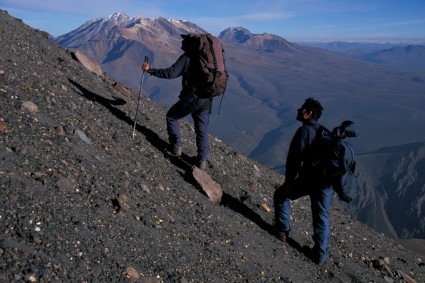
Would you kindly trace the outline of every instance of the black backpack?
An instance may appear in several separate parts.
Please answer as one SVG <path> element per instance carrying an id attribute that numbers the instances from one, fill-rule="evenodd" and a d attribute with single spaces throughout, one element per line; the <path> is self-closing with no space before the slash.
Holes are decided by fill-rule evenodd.
<path id="1" fill-rule="evenodd" d="M 226 89 L 228 78 L 228 73 L 225 65 L 224 50 L 222 45 L 218 38 L 210 34 L 189 34 L 187 35 L 181 35 L 183 39 L 182 46 L 183 50 L 188 53 L 191 58 L 191 63 L 190 74 L 192 83 L 193 83 L 195 95 L 202 98 L 210 98 L 224 94 Z"/>
<path id="2" fill-rule="evenodd" d="M 357 137 L 357 133 L 350 127 L 354 124 L 352 121 L 343 121 L 339 127 L 334 128 L 332 132 L 321 125 L 316 129 L 316 135 L 313 142 L 314 146 L 312 147 L 316 154 L 313 162 L 315 169 L 314 168 L 315 173 L 323 175 L 323 179 L 327 185 L 331 185 L 342 201 L 350 203 L 355 198 L 357 190 L 356 169 L 355 153 L 351 144 L 345 140 L 348 137 Z"/>

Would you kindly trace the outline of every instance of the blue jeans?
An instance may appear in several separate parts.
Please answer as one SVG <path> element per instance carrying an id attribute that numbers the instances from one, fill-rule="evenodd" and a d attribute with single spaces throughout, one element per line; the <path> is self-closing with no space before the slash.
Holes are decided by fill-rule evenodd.
<path id="1" fill-rule="evenodd" d="M 298 187 L 300 186 L 290 188 L 287 186 L 283 185 L 276 190 L 274 195 L 275 221 L 276 229 L 280 232 L 288 232 L 291 230 L 290 223 L 290 201 L 308 195 L 310 196 L 312 216 L 313 228 L 314 233 L 313 240 L 315 245 L 314 252 L 317 252 L 317 261 L 326 261 L 328 257 L 328 245 L 330 233 L 330 207 L 333 195 L 333 191 L 332 187 L 308 189 L 306 185 L 303 187 Z"/>
<path id="2" fill-rule="evenodd" d="M 167 129 L 170 145 L 174 148 L 182 145 L 180 131 L 179 120 L 191 114 L 194 122 L 196 137 L 196 141 L 198 157 L 201 160 L 208 160 L 209 154 L 209 134 L 208 130 L 209 122 L 209 114 L 211 103 L 211 99 L 200 99 L 195 96 L 189 96 L 189 97 L 181 99 L 169 109 L 166 115 Z"/>

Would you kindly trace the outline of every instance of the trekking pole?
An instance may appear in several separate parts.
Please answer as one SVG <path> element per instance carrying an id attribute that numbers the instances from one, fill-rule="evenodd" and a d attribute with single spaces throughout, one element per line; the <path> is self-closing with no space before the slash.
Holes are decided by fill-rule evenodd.
<path id="1" fill-rule="evenodd" d="M 141 80 L 139 92 L 138 96 L 138 100 L 136 109 L 134 117 L 134 124 L 132 137 L 134 138 L 135 136 L 136 123 L 137 116 L 140 100 L 141 93 L 143 85 L 144 78 L 145 72 L 145 70 L 143 70 Z M 144 63 L 148 63 L 148 58 L 146 55 L 144 58 Z"/>

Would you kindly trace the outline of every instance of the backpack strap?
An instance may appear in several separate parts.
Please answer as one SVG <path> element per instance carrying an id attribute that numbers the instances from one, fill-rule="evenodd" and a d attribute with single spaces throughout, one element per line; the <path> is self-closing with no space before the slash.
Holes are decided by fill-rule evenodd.
<path id="1" fill-rule="evenodd" d="M 218 64 L 216 55 L 214 47 L 213 40 L 211 37 L 211 34 L 206 34 L 205 38 L 206 38 L 205 44 L 208 44 L 208 47 L 211 52 L 213 64 L 214 64 L 213 79 L 214 84 L 216 84 L 216 82 L 218 79 L 217 72 L 218 68 Z M 225 95 L 222 95 L 219 106 L 218 111 L 218 116 L 220 113 L 221 107 L 224 96 Z M 213 98 L 211 98 L 211 104 L 209 113 L 211 114 L 211 111 Z"/>
<path id="2" fill-rule="evenodd" d="M 216 56 L 215 51 L 213 45 L 213 41 L 210 36 L 210 34 L 206 34 L 206 41 L 208 44 L 208 46 L 212 56 L 212 60 L 214 65 L 213 78 L 214 85 L 216 83 L 217 77 L 217 71 L 218 65 Z M 211 99 L 209 114 L 211 114 L 213 98 L 211 96 L 210 101 Z M 221 101 L 220 104 L 218 112 L 220 112 L 221 106 Z"/>
<path id="3" fill-rule="evenodd" d="M 328 133 L 327 138 L 330 138 L 331 134 L 331 133 L 327 128 L 320 124 L 316 124 L 318 125 L 308 125 L 312 128 L 315 129 L 316 133 L 316 135 L 314 139 L 314 141 L 323 139 L 324 136 L 325 138 L 325 133 Z"/>
<path id="4" fill-rule="evenodd" d="M 206 37 L 208 44 L 209 50 L 211 51 L 212 59 L 214 66 L 214 73 L 213 71 L 214 77 L 214 81 L 216 81 L 217 74 L 216 70 L 218 69 L 218 65 L 213 43 L 213 41 L 210 36 L 210 34 L 207 34 Z"/>

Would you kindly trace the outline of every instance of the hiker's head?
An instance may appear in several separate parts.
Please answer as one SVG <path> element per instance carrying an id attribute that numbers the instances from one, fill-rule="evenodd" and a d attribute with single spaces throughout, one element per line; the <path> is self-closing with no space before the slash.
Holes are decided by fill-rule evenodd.
<path id="1" fill-rule="evenodd" d="M 302 121 L 313 119 L 318 120 L 321 116 L 323 109 L 322 104 L 321 106 L 320 102 L 312 98 L 307 98 L 304 103 L 298 110 L 297 116 L 297 120 Z"/>
<path id="2" fill-rule="evenodd" d="M 182 42 L 181 49 L 186 52 L 190 52 L 192 47 L 193 46 L 189 43 L 191 43 L 190 36 L 189 34 L 185 35 L 186 34 L 181 34 L 182 40 Z"/>

